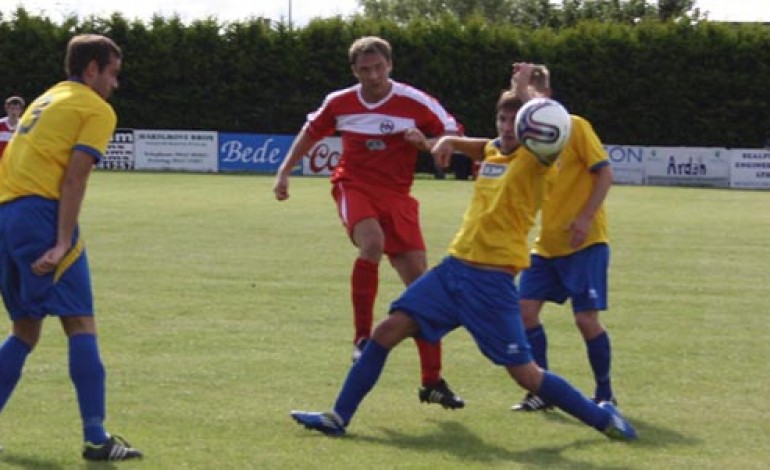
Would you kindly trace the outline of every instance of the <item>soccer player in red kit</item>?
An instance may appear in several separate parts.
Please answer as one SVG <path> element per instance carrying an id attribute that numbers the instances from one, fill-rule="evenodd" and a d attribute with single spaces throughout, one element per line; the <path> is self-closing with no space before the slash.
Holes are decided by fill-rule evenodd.
<path id="1" fill-rule="evenodd" d="M 404 284 L 408 286 L 427 270 L 427 262 L 424 243 L 419 222 L 419 202 L 410 195 L 414 175 L 418 149 L 405 140 L 405 135 L 415 129 L 434 137 L 462 132 L 460 126 L 436 99 L 417 89 L 391 79 L 392 57 L 390 44 L 382 38 L 370 36 L 355 40 L 348 51 L 351 69 L 359 84 L 328 94 L 319 109 L 309 115 L 277 173 L 274 185 L 275 198 L 281 201 L 288 198 L 289 175 L 296 165 L 320 139 L 339 132 L 342 139 L 342 156 L 331 177 L 333 197 L 337 205 L 339 215 L 352 241 L 359 251 L 351 275 L 351 291 L 355 327 L 353 361 L 357 359 L 371 335 L 374 305 L 378 287 L 378 270 L 382 255 L 386 254 Z M 452 392 L 441 375 L 441 344 L 416 339 L 421 363 L 422 385 L 418 394 L 421 401 L 440 404 L 446 408 L 463 408 L 464 401 Z"/>
<path id="2" fill-rule="evenodd" d="M 0 118 L 0 159 L 2 156 L 5 148 L 13 135 L 25 106 L 24 100 L 19 96 L 11 96 L 5 100 L 5 105 L 6 117 Z"/>

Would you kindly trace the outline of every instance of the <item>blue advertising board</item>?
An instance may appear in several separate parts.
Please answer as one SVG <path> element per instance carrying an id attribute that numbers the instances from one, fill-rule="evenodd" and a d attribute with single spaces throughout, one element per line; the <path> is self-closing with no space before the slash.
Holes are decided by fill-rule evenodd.
<path id="1" fill-rule="evenodd" d="M 287 154 L 295 136 L 289 135 L 250 134 L 240 133 L 220 133 L 218 146 L 219 172 L 240 172 L 275 173 Z"/>

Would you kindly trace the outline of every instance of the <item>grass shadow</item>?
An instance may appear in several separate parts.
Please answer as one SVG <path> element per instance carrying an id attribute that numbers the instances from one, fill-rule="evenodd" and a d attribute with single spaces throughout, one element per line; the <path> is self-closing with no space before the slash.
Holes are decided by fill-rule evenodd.
<path id="1" fill-rule="evenodd" d="M 453 421 L 437 421 L 437 430 L 429 434 L 407 434 L 395 429 L 379 427 L 386 437 L 363 436 L 350 434 L 348 438 L 365 442 L 424 452 L 449 453 L 459 461 L 472 465 L 493 465 L 503 462 L 513 462 L 523 465 L 536 467 L 590 470 L 619 470 L 626 467 L 614 466 L 598 466 L 582 461 L 570 460 L 561 454 L 566 450 L 594 446 L 602 437 L 591 439 L 583 439 L 563 445 L 551 446 L 537 446 L 524 450 L 512 450 L 485 442 L 466 428 L 463 424 Z"/>
<path id="2" fill-rule="evenodd" d="M 28 470 L 65 470 L 67 467 L 50 460 L 24 456 L 19 456 L 4 451 L 0 456 L 0 463 L 5 468 L 18 468 Z"/>
<path id="3" fill-rule="evenodd" d="M 670 427 L 666 427 L 630 416 L 629 420 L 636 429 L 639 436 L 639 440 L 633 443 L 634 446 L 648 447 L 666 447 L 689 446 L 697 446 L 702 444 L 701 440 L 690 437 Z M 545 412 L 537 413 L 538 416 L 542 416 L 547 421 L 564 425 L 571 425 L 582 429 L 585 425 L 575 418 L 562 412 L 556 411 Z M 531 416 L 534 414 L 530 413 L 525 416 Z"/>

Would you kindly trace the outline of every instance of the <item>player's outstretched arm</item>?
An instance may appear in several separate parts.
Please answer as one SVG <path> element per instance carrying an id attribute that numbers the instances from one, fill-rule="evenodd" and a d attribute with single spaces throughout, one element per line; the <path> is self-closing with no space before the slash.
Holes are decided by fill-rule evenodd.
<path id="1" fill-rule="evenodd" d="M 312 147 L 319 139 L 313 137 L 307 132 L 307 128 L 303 127 L 289 149 L 288 153 L 278 170 L 274 181 L 273 190 L 275 196 L 277 200 L 282 201 L 288 199 L 289 195 L 288 189 L 289 183 L 289 177 L 293 169 L 300 160 L 303 157 L 309 152 Z"/>
<path id="2" fill-rule="evenodd" d="M 474 160 L 483 160 L 484 156 L 484 148 L 490 139 L 468 137 L 452 135 L 447 135 L 440 138 L 433 147 L 431 152 L 436 160 L 440 164 L 445 168 L 449 166 L 452 154 L 456 152 L 462 153 Z"/>

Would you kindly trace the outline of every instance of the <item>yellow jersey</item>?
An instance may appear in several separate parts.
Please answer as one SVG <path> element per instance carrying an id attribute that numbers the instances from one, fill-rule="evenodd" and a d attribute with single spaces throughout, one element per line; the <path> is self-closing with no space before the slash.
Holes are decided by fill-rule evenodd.
<path id="1" fill-rule="evenodd" d="M 609 241 L 604 203 L 596 212 L 585 243 L 577 248 L 571 248 L 570 243 L 571 237 L 570 224 L 579 214 L 589 198 L 594 186 L 594 177 L 591 172 L 610 163 L 599 139 L 590 123 L 582 117 L 572 115 L 571 135 L 564 149 L 546 177 L 546 194 L 542 205 L 541 220 L 541 230 L 535 241 L 533 252 L 544 257 L 566 256 L 593 244 Z"/>
<path id="2" fill-rule="evenodd" d="M 450 255 L 469 262 L 502 267 L 517 271 L 529 267 L 529 257 L 528 234 L 535 221 L 535 217 L 543 196 L 544 188 L 544 177 L 549 168 L 541 164 L 534 155 L 521 146 L 508 155 L 501 152 L 497 140 L 492 140 L 485 145 L 485 157 L 479 170 L 470 204 L 464 215 L 462 224 L 449 249 Z"/>
<path id="3" fill-rule="evenodd" d="M 117 118 L 112 106 L 87 85 L 77 81 L 63 81 L 50 88 L 33 102 L 21 117 L 16 133 L 9 144 L 0 163 L 0 204 L 25 196 L 38 196 L 57 201 L 60 197 L 60 185 L 73 150 L 81 150 L 91 155 L 97 163 L 106 150 L 117 123 Z"/>

